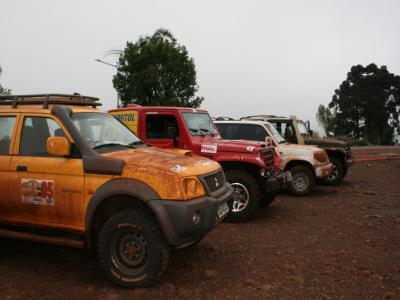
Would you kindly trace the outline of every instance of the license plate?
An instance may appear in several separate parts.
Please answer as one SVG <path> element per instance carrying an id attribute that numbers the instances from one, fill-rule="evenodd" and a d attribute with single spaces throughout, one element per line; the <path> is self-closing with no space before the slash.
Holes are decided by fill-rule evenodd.
<path id="1" fill-rule="evenodd" d="M 218 218 L 222 218 L 224 216 L 229 212 L 229 208 L 227 204 L 228 203 L 225 203 L 219 207 L 217 212 Z"/>

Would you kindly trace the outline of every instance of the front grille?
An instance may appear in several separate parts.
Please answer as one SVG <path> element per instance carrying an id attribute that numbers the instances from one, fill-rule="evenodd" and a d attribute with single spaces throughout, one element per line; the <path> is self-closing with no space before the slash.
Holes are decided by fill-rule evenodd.
<path id="1" fill-rule="evenodd" d="M 272 149 L 265 149 L 261 150 L 262 155 L 266 168 L 269 169 L 272 167 L 273 170 L 274 166 L 274 150 Z"/>
<path id="2" fill-rule="evenodd" d="M 219 172 L 209 175 L 204 176 L 203 179 L 207 187 L 207 188 L 210 192 L 214 192 L 224 187 L 225 185 L 225 178 L 222 171 L 219 171 Z"/>

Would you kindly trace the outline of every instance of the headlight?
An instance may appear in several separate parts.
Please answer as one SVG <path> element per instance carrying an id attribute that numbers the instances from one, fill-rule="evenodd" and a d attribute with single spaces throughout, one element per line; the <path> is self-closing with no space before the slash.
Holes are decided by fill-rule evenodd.
<path id="1" fill-rule="evenodd" d="M 329 158 L 325 151 L 319 151 L 314 153 L 314 159 L 321 163 L 325 163 L 329 161 Z"/>
<path id="2" fill-rule="evenodd" d="M 188 177 L 190 178 L 185 178 L 183 181 L 183 188 L 185 196 L 185 199 L 191 199 L 197 197 L 203 196 L 205 195 L 205 191 L 203 186 L 201 182 L 195 177 Z"/>

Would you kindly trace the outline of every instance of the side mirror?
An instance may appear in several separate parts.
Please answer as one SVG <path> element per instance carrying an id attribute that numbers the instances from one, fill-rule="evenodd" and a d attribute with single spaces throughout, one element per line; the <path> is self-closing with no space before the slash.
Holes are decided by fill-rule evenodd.
<path id="1" fill-rule="evenodd" d="M 265 141 L 268 146 L 272 146 L 273 145 L 273 141 L 271 137 L 267 136 L 265 137 Z"/>
<path id="2" fill-rule="evenodd" d="M 59 156 L 63 156 L 70 155 L 71 153 L 71 149 L 70 144 L 67 138 L 63 137 L 53 136 L 55 137 L 49 137 L 47 141 L 47 151 L 49 155 Z"/>
<path id="3" fill-rule="evenodd" d="M 173 139 L 174 145 L 175 146 L 177 146 L 177 136 L 178 138 L 177 128 L 172 126 L 167 128 L 167 138 Z"/>

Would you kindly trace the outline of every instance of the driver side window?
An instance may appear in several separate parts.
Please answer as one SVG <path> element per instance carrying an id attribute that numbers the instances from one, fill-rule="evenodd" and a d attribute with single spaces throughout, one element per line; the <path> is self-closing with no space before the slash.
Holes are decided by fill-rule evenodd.
<path id="1" fill-rule="evenodd" d="M 168 127 L 172 127 L 176 128 L 177 136 L 179 136 L 179 127 L 175 115 L 171 115 L 147 114 L 146 117 L 146 134 L 148 139 L 168 139 Z"/>
<path id="2" fill-rule="evenodd" d="M 47 138 L 56 136 L 65 137 L 65 134 L 63 130 L 53 119 L 44 117 L 25 117 L 21 134 L 19 154 L 22 156 L 48 156 L 47 149 Z"/>

